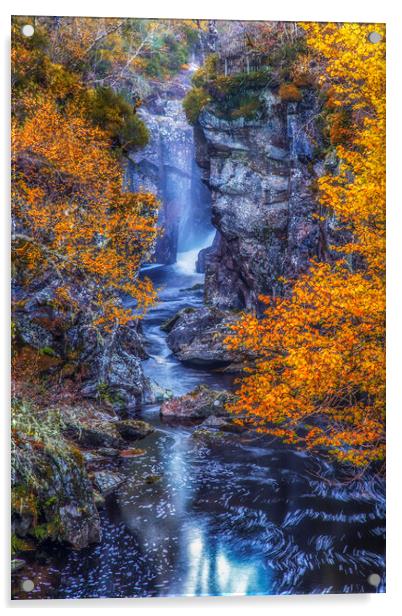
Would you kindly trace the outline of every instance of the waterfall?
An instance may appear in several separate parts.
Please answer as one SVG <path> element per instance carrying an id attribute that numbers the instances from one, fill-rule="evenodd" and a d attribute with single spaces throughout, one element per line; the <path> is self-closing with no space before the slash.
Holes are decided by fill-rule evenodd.
<path id="1" fill-rule="evenodd" d="M 192 274 L 196 272 L 196 263 L 199 252 L 203 249 L 208 247 L 212 245 L 215 234 L 215 230 L 208 233 L 203 239 L 199 237 L 199 243 L 195 244 L 193 247 L 186 251 L 178 252 L 177 256 L 176 265 L 176 269 L 180 272 L 186 274 Z"/>
<path id="2" fill-rule="evenodd" d="M 183 263 L 183 254 L 188 253 L 186 260 L 191 258 L 191 250 L 194 254 L 193 265 L 200 249 L 206 246 L 213 229 L 210 214 L 211 201 L 208 187 L 202 182 L 200 169 L 195 161 L 195 151 L 193 129 L 188 123 L 182 107 L 182 101 L 190 86 L 190 78 L 197 66 L 193 61 L 190 66 L 169 83 L 162 86 L 158 95 L 148 102 L 138 111 L 148 128 L 150 136 L 148 145 L 140 151 L 129 153 L 128 185 L 130 190 L 145 190 L 155 193 L 160 201 L 159 225 L 163 228 L 163 235 L 157 240 L 154 257 L 154 261 L 165 264 L 174 264 L 177 258 Z"/>

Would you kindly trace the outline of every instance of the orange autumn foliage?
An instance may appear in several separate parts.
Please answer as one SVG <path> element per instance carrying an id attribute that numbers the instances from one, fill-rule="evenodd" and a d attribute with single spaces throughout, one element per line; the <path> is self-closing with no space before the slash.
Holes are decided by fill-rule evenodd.
<path id="1" fill-rule="evenodd" d="M 85 297 L 83 307 L 93 326 L 110 328 L 114 324 L 123 325 L 134 318 L 131 310 L 123 309 L 120 298 L 121 293 L 132 296 L 137 302 L 136 318 L 154 301 L 156 294 L 150 281 L 139 279 L 140 265 L 149 255 L 157 233 L 157 201 L 151 193 L 131 193 L 124 191 L 122 169 L 111 148 L 110 136 L 104 131 L 89 124 L 85 117 L 85 109 L 80 109 L 80 93 L 84 90 L 77 77 L 69 73 L 69 79 L 62 80 L 64 87 L 58 87 L 57 75 L 63 74 L 63 68 L 46 60 L 45 78 L 36 83 L 26 82 L 25 89 L 13 91 L 12 155 L 13 261 L 20 283 L 27 284 L 44 274 L 50 274 L 59 282 L 55 300 L 76 308 L 77 288 Z M 21 60 L 25 52 L 27 63 L 35 64 L 37 54 L 16 46 L 14 75 L 24 76 Z"/>
<path id="2" fill-rule="evenodd" d="M 282 83 L 279 88 L 279 95 L 282 101 L 292 102 L 296 102 L 300 100 L 302 96 L 300 90 L 296 84 L 292 83 Z"/>
<path id="3" fill-rule="evenodd" d="M 263 320 L 244 313 L 226 342 L 229 348 L 254 354 L 258 359 L 240 384 L 238 402 L 230 407 L 233 414 L 247 413 L 259 430 L 265 431 L 299 447 L 327 451 L 339 461 L 362 467 L 385 458 L 385 147 L 385 28 L 381 25 L 337 24 L 303 24 L 309 47 L 323 58 L 326 68 L 321 80 L 322 87 L 331 87 L 331 98 L 338 107 L 347 106 L 352 111 L 351 137 L 336 148 L 340 163 L 339 174 L 322 176 L 318 181 L 320 203 L 348 229 L 353 240 L 332 250 L 341 252 L 334 264 L 313 262 L 309 271 L 294 284 L 290 298 L 261 298 L 267 306 Z M 376 45 L 369 42 L 368 35 L 373 30 L 381 33 L 382 41 Z"/>

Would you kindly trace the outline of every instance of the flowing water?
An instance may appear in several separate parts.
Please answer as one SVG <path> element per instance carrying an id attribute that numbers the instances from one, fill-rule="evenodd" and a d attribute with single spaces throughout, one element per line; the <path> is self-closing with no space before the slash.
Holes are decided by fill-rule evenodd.
<path id="1" fill-rule="evenodd" d="M 290 450 L 284 445 L 248 435 L 231 435 L 223 443 L 207 444 L 192 437 L 193 426 L 173 426 L 161 421 L 158 405 L 141 410 L 141 416 L 155 426 L 156 431 L 138 445 L 146 450 L 146 455 L 121 461 L 119 470 L 129 479 L 102 511 L 103 540 L 100 544 L 79 552 L 66 551 L 54 561 L 42 586 L 44 595 L 61 598 L 199 595 L 377 592 L 385 590 L 384 569 L 385 496 L 382 481 L 373 477 L 347 484 L 337 484 L 334 469 L 322 459 Z M 215 387 L 231 386 L 226 375 L 196 370 L 182 365 L 171 355 L 160 327 L 162 322 L 182 307 L 202 305 L 202 289 L 193 286 L 202 283 L 203 277 L 193 271 L 194 255 L 189 252 L 179 256 L 176 266 L 149 266 L 146 272 L 161 289 L 160 302 L 146 317 L 144 326 L 151 356 L 144 364 L 146 374 L 178 396 L 203 382 Z M 381 581 L 378 585 L 369 584 L 376 573 Z"/>

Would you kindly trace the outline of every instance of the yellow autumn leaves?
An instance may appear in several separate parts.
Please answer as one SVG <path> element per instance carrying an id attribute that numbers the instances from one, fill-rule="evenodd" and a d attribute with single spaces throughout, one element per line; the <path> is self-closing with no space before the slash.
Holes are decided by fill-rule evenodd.
<path id="1" fill-rule="evenodd" d="M 260 320 L 244 314 L 226 341 L 230 348 L 259 354 L 254 369 L 241 382 L 238 402 L 230 409 L 235 413 L 248 413 L 258 428 L 301 447 L 326 450 L 339 460 L 360 467 L 385 458 L 385 118 L 385 28 L 381 25 L 303 23 L 309 48 L 321 59 L 324 69 L 320 82 L 322 88 L 331 88 L 331 97 L 337 107 L 348 108 L 352 119 L 352 132 L 348 142 L 336 147 L 340 162 L 338 174 L 322 176 L 318 181 L 319 201 L 348 229 L 351 240 L 332 250 L 340 256 L 334 263 L 312 263 L 310 271 L 295 283 L 290 298 L 266 299 L 267 307 L 264 319 Z M 383 37 L 377 45 L 371 44 L 367 36 L 374 29 Z"/>
<path id="2" fill-rule="evenodd" d="M 137 315 L 155 300 L 156 293 L 149 281 L 140 280 L 138 275 L 141 262 L 147 257 L 156 236 L 157 202 L 153 194 L 145 193 L 127 193 L 123 191 L 122 170 L 111 149 L 110 136 L 104 131 L 89 124 L 79 107 L 79 98 L 62 100 L 59 91 L 52 89 L 53 79 L 40 88 L 27 85 L 25 91 L 14 91 L 13 105 L 15 110 L 12 130 L 13 216 L 17 232 L 13 236 L 14 262 L 26 283 L 49 272 L 60 282 L 60 293 L 64 286 L 64 298 L 73 297 L 77 292 L 69 293 L 69 289 L 79 286 L 85 288 L 90 301 L 86 308 L 94 323 L 108 328 L 115 323 L 125 324 L 134 317 L 130 311 L 122 309 L 119 293 L 129 294 L 137 301 L 138 309 Z"/>

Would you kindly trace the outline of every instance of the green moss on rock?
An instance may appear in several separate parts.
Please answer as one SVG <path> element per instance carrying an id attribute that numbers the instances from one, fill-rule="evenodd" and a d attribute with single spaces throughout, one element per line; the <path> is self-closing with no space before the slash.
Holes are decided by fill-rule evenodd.
<path id="1" fill-rule="evenodd" d="M 92 486 L 86 471 L 81 454 L 65 440 L 62 430 L 63 422 L 60 413 L 47 409 L 41 411 L 25 401 L 20 400 L 13 403 L 12 417 L 12 531 L 16 539 L 32 538 L 38 543 L 48 540 L 65 542 L 77 548 L 86 547 L 89 543 L 100 540 L 100 523 L 93 496 Z M 19 550 L 18 541 L 14 540 L 14 547 Z"/>

